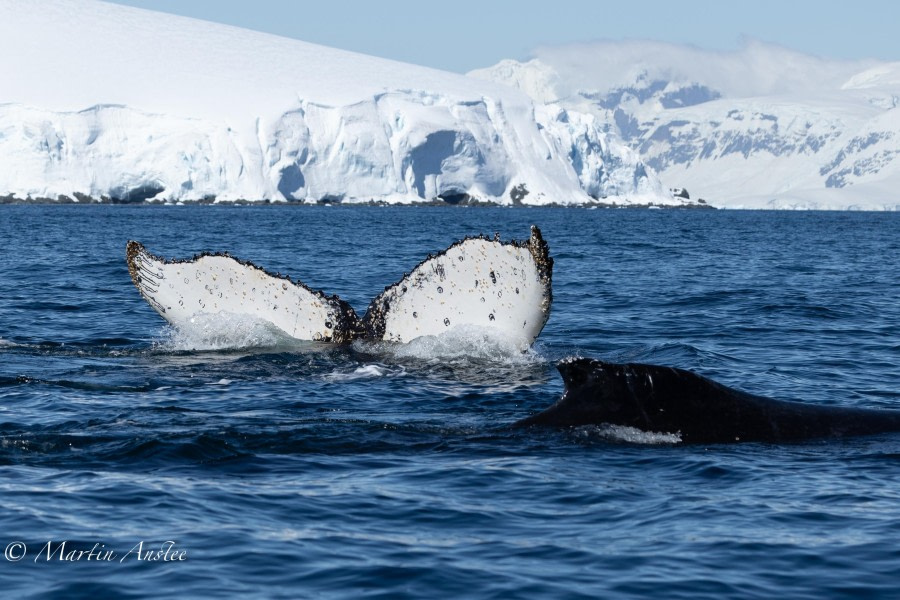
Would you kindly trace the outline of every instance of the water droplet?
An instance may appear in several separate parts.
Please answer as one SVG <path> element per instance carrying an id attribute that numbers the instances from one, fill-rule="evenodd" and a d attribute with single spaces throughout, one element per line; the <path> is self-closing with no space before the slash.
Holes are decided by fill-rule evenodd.
<path id="1" fill-rule="evenodd" d="M 443 293 L 443 288 L 440 286 L 437 287 L 437 292 L 439 293 Z"/>

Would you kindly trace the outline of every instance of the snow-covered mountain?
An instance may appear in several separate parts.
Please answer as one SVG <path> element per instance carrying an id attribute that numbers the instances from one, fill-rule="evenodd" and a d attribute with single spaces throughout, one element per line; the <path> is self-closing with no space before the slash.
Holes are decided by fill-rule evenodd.
<path id="1" fill-rule="evenodd" d="M 470 76 L 506 84 L 526 92 L 539 103 L 594 115 L 608 131 L 620 136 L 657 172 L 668 187 L 685 187 L 693 198 L 703 197 L 716 206 L 765 208 L 900 209 L 900 64 L 871 61 L 828 61 L 757 42 L 749 42 L 738 52 L 720 53 L 663 43 L 630 41 L 600 43 L 542 49 L 528 62 L 504 61 L 491 68 L 473 72 Z"/>
<path id="2" fill-rule="evenodd" d="M 0 197 L 148 199 L 174 201 L 189 199 L 400 202 L 471 199 L 509 204 L 579 203 L 599 199 L 608 203 L 679 204 L 637 154 L 608 133 L 595 115 L 553 105 L 535 105 L 527 95 L 499 84 L 212 23 L 89 0 L 0 0 Z"/>

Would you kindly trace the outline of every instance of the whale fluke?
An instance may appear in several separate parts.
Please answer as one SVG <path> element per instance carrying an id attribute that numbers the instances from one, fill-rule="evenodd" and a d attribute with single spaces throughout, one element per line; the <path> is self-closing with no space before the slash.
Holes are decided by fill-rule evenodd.
<path id="1" fill-rule="evenodd" d="M 552 300 L 552 261 L 548 246 L 537 227 L 532 225 L 530 240 L 502 242 L 497 238 L 470 237 L 455 243 L 437 255 L 429 257 L 372 301 L 363 319 L 367 339 L 405 342 L 426 335 L 440 335 L 452 327 L 471 325 L 500 332 L 524 346 L 531 345 L 543 328 L 549 317 Z"/>
<path id="2" fill-rule="evenodd" d="M 677 434 L 683 443 L 766 442 L 787 442 L 818 438 L 837 438 L 900 431 L 900 411 L 879 410 L 782 401 L 735 390 L 684 369 L 642 364 L 614 364 L 585 358 L 563 360 L 557 367 L 565 382 L 565 391 L 557 402 L 542 412 L 519 421 L 514 426 L 541 426 L 560 427 L 609 424 L 635 428 L 645 432 Z"/>
<path id="3" fill-rule="evenodd" d="M 226 254 L 205 253 L 186 260 L 166 260 L 148 252 L 138 241 L 128 241 L 125 255 L 132 280 L 146 301 L 173 326 L 181 327 L 202 314 L 226 314 L 252 317 L 274 325 L 291 337 L 302 340 L 344 343 L 361 338 L 377 341 L 408 342 L 420 336 L 441 334 L 457 326 L 475 326 L 496 331 L 526 347 L 534 341 L 549 317 L 552 300 L 552 259 L 538 227 L 532 227 L 530 239 L 522 242 L 477 237 L 465 238 L 434 256 L 430 256 L 394 285 L 390 286 L 371 303 L 362 321 L 348 304 L 336 296 L 330 296 Z"/>
<path id="4" fill-rule="evenodd" d="M 126 259 L 132 280 L 146 301 L 172 325 L 179 327 L 197 315 L 226 313 L 247 316 L 269 322 L 296 339 L 339 343 L 351 341 L 358 335 L 359 320 L 350 305 L 336 296 L 327 296 L 287 277 L 271 274 L 249 262 L 236 259 L 226 254 L 201 254 L 187 260 L 166 260 L 148 252 L 143 245 L 135 241 L 129 241 L 126 248 Z"/>

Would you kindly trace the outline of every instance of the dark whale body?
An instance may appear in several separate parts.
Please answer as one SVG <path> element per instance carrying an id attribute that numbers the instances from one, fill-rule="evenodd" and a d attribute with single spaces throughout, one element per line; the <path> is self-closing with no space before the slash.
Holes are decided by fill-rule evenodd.
<path id="1" fill-rule="evenodd" d="M 676 368 L 639 364 L 613 364 L 585 358 L 562 361 L 558 366 L 565 383 L 564 395 L 555 404 L 542 412 L 517 422 L 516 426 L 546 426 L 559 427 L 595 424 L 611 424 L 631 427 L 651 432 L 679 434 L 683 443 L 766 442 L 788 442 L 808 439 L 842 437 L 900 431 L 900 412 L 833 406 L 826 406 L 776 400 L 735 390 L 688 371 Z"/>

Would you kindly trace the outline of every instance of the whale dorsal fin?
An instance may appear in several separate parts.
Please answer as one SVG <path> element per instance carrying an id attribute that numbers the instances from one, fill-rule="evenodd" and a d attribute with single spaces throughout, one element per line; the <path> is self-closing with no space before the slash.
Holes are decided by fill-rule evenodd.
<path id="1" fill-rule="evenodd" d="M 352 340 L 358 334 L 358 319 L 351 306 L 336 296 L 326 296 L 323 292 L 312 290 L 300 282 L 269 273 L 251 263 L 238 260 L 226 254 L 202 254 L 187 260 L 168 261 L 150 253 L 139 242 L 129 241 L 126 250 L 126 259 L 132 280 L 146 301 L 167 321 L 177 327 L 188 322 L 197 315 L 225 313 L 248 316 L 269 322 L 296 339 L 342 343 Z"/>
<path id="2" fill-rule="evenodd" d="M 455 326 L 472 325 L 499 331 L 526 346 L 532 344 L 548 320 L 552 301 L 552 257 L 538 227 L 532 226 L 530 240 L 503 242 L 481 236 L 468 238 L 455 243 L 437 255 L 429 257 L 372 301 L 363 319 L 368 339 L 406 342 L 423 335 L 438 335 Z"/>

